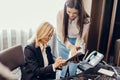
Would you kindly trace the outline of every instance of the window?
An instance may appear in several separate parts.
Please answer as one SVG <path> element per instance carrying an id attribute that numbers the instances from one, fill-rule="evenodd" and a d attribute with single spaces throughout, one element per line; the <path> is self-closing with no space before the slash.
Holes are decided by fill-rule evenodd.
<path id="1" fill-rule="evenodd" d="M 16 28 L 16 27 L 28 29 L 26 28 L 33 28 L 37 27 L 40 23 L 44 21 L 48 21 L 55 26 L 56 26 L 56 17 L 58 10 L 63 7 L 65 0 L 1 0 L 0 3 L 0 28 Z"/>

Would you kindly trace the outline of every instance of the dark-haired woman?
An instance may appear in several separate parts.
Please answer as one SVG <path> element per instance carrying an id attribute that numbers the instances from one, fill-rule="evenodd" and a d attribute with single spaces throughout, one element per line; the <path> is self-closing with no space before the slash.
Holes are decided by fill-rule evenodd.
<path id="1" fill-rule="evenodd" d="M 71 56 L 75 55 L 78 49 L 83 53 L 84 53 L 86 47 L 85 44 L 87 43 L 87 39 L 89 28 L 90 19 L 88 14 L 86 12 L 84 8 L 83 1 L 81 0 L 68 0 L 65 2 L 64 9 L 65 10 L 60 10 L 57 15 L 57 30 L 58 46 L 58 55 L 62 57 L 63 59 L 67 59 L 71 54 Z M 62 69 L 61 77 L 65 77 L 66 71 L 68 68 L 69 70 L 69 72 L 70 76 L 75 75 L 77 68 L 77 64 L 75 63 L 70 62 L 69 64 Z"/>

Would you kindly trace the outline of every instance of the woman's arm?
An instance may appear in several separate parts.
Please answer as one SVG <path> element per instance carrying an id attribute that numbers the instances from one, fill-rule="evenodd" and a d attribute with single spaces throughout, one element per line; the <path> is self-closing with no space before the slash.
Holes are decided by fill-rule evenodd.
<path id="1" fill-rule="evenodd" d="M 84 38 L 83 38 L 85 43 L 87 46 L 88 38 L 89 30 L 89 26 L 90 22 L 89 24 L 84 25 L 87 27 L 86 30 L 85 35 L 84 33 Z M 87 48 L 86 46 L 84 47 Z"/>
<path id="2" fill-rule="evenodd" d="M 57 37 L 63 44 L 63 27 L 62 29 L 63 25 L 62 26 L 63 22 L 63 10 L 60 10 L 57 15 L 57 22 L 56 20 L 57 24 L 56 30 L 57 36 Z"/>
<path id="3" fill-rule="evenodd" d="M 85 24 L 84 25 L 82 36 L 81 39 L 79 35 L 78 34 L 77 38 L 75 45 L 77 46 L 81 46 L 79 47 L 84 48 L 86 49 L 86 47 L 88 39 L 89 29 L 90 21 L 90 18 L 87 18 L 87 19 L 89 22 L 89 23 Z"/>

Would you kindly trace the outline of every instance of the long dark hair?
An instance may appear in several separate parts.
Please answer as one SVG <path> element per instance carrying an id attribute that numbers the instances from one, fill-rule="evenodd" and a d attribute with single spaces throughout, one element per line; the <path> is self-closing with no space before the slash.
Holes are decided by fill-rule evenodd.
<path id="1" fill-rule="evenodd" d="M 74 8 L 78 10 L 78 20 L 77 24 L 79 28 L 79 34 L 81 38 L 83 31 L 83 25 L 88 23 L 88 21 L 86 21 L 86 18 L 90 16 L 86 13 L 86 12 L 84 8 L 84 5 L 82 0 L 67 0 L 65 3 L 64 7 L 64 11 L 63 22 L 63 29 L 64 43 L 66 41 L 68 34 L 68 22 L 69 16 L 68 16 L 66 8 L 69 7 L 70 8 Z"/>

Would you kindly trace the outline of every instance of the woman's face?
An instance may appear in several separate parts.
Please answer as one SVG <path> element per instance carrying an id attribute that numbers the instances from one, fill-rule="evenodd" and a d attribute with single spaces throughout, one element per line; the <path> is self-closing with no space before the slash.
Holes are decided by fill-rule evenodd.
<path id="1" fill-rule="evenodd" d="M 53 32 L 51 32 L 51 33 L 47 35 L 43 38 L 42 37 L 41 41 L 43 44 L 47 44 L 51 38 L 53 34 Z"/>
<path id="2" fill-rule="evenodd" d="M 70 20 L 74 20 L 78 15 L 78 10 L 74 8 L 67 7 L 67 13 L 69 17 Z"/>

